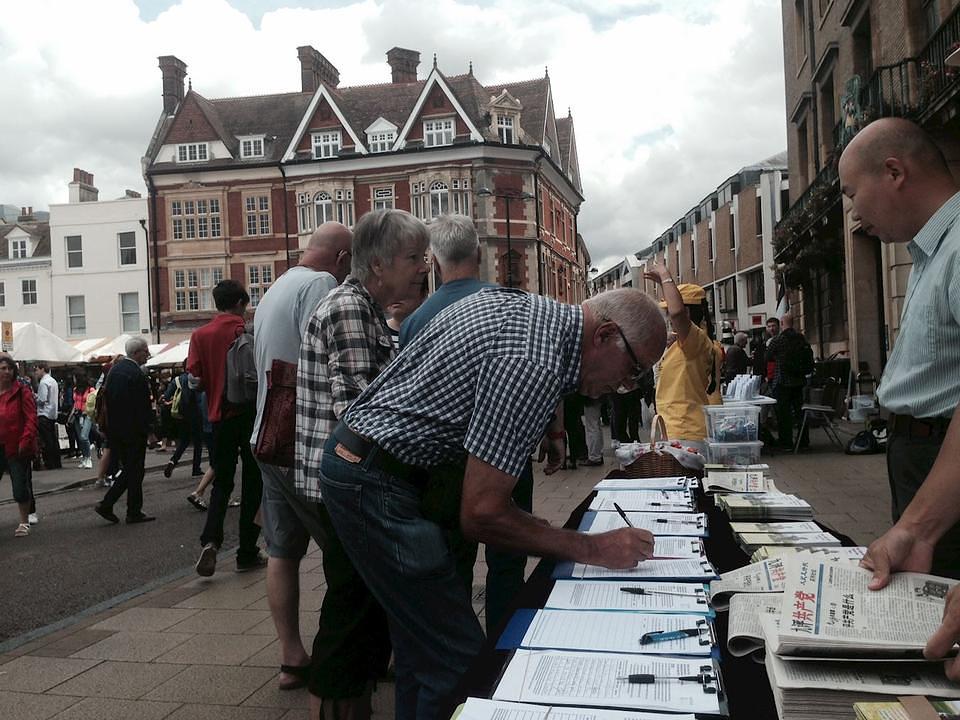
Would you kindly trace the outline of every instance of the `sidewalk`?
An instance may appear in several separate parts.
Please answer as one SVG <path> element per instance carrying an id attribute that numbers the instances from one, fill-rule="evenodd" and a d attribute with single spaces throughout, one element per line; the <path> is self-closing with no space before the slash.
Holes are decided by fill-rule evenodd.
<path id="1" fill-rule="evenodd" d="M 279 661 L 275 632 L 267 605 L 264 570 L 247 574 L 220 572 L 210 580 L 189 576 L 90 616 L 82 617 L 63 629 L 13 649 L 0 657 L 0 717 L 34 720 L 127 719 L 149 720 L 306 719 L 307 695 L 305 690 L 281 692 L 275 688 Z M 812 452 L 798 455 L 777 455 L 766 458 L 781 490 L 800 494 L 814 505 L 818 519 L 864 544 L 889 526 L 889 505 L 884 456 L 847 457 L 826 445 L 821 433 L 816 433 Z M 563 471 L 549 477 L 536 470 L 534 495 L 536 514 L 560 525 L 612 466 L 608 460 L 606 466 Z M 319 551 L 314 546 L 301 568 L 301 626 L 309 649 L 325 585 Z M 374 699 L 375 716 L 385 718 L 393 716 L 393 685 L 383 682 Z M 480 560 L 475 570 L 474 607 L 481 615 L 486 565 Z M 150 454 L 164 463 L 167 456 Z"/>

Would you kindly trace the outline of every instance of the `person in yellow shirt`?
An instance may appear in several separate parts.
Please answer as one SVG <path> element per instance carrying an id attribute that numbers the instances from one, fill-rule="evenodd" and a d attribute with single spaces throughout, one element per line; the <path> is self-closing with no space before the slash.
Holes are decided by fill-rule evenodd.
<path id="1" fill-rule="evenodd" d="M 719 384 L 715 344 L 708 331 L 709 319 L 704 288 L 693 284 L 677 285 L 667 269 L 657 262 L 643 275 L 661 287 L 672 330 L 676 337 L 663 356 L 656 391 L 656 411 L 664 419 L 669 439 L 676 440 L 705 452 L 706 426 L 702 406 L 709 403 L 710 395 L 717 391 Z"/>

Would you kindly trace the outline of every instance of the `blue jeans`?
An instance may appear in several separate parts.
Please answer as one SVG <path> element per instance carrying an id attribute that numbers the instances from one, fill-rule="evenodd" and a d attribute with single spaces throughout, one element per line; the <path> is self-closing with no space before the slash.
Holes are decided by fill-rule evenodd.
<path id="1" fill-rule="evenodd" d="M 74 419 L 74 427 L 77 438 L 78 445 L 83 458 L 85 459 L 90 457 L 91 447 L 89 438 L 91 426 L 91 419 L 84 413 L 78 413 Z"/>
<path id="2" fill-rule="evenodd" d="M 456 574 L 456 567 L 442 528 L 421 516 L 419 488 L 414 484 L 378 470 L 368 458 L 358 463 L 349 463 L 335 454 L 336 441 L 331 437 L 324 449 L 321 471 L 322 497 L 335 530 L 352 563 L 387 614 L 396 662 L 396 720 L 436 720 L 440 704 L 454 689 L 483 644 L 483 634 L 471 604 L 470 594 Z"/>

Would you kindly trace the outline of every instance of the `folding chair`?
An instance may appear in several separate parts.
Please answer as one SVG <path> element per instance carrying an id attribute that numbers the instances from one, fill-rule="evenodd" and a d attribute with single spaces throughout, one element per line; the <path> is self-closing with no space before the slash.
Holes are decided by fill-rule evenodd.
<path id="1" fill-rule="evenodd" d="M 795 441 L 794 452 L 796 454 L 805 429 L 822 428 L 827 436 L 840 450 L 844 450 L 844 445 L 839 435 L 837 421 L 842 415 L 845 409 L 845 398 L 841 386 L 831 378 L 823 388 L 822 404 L 802 404 L 802 419 L 799 432 Z"/>

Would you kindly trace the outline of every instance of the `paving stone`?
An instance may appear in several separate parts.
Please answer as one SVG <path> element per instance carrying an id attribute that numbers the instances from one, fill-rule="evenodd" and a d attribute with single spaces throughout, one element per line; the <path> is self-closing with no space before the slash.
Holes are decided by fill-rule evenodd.
<path id="1" fill-rule="evenodd" d="M 196 665 L 168 680 L 143 697 L 149 700 L 160 700 L 221 705 L 238 705 L 277 675 L 276 670 L 252 667 L 226 667 L 206 665 Z"/>
<path id="2" fill-rule="evenodd" d="M 135 607 L 125 610 L 93 625 L 90 629 L 103 630 L 149 632 L 157 632 L 165 630 L 189 617 L 198 611 L 190 609 Z"/>
<path id="3" fill-rule="evenodd" d="M 288 691 L 278 690 L 276 675 L 271 681 L 265 684 L 242 703 L 243 707 L 260 707 L 289 709 L 294 708 L 309 709 L 309 695 L 306 688 Z"/>
<path id="4" fill-rule="evenodd" d="M 3 665 L 3 669 L 0 673 L 0 690 L 41 693 L 97 665 L 101 661 L 88 659 L 22 656 Z"/>
<path id="5" fill-rule="evenodd" d="M 286 719 L 285 710 L 277 708 L 220 706 L 212 705 L 189 704 L 182 706 L 164 720 L 278 720 L 282 717 Z M 308 715 L 304 715 L 305 720 Z"/>
<path id="6" fill-rule="evenodd" d="M 265 620 L 270 619 L 269 611 L 255 610 L 240 610 L 206 609 L 200 611 L 183 621 L 169 628 L 169 632 L 203 633 L 210 634 L 241 634 Z"/>
<path id="7" fill-rule="evenodd" d="M 186 666 L 151 663 L 121 662 L 107 661 L 47 691 L 52 694 L 88 697 L 103 697 L 127 699 L 137 699 L 163 682 L 181 672 Z"/>
<path id="8" fill-rule="evenodd" d="M 195 636 L 166 653 L 156 658 L 156 662 L 174 663 L 237 666 L 264 648 L 272 641 L 269 636 L 243 635 L 217 635 L 205 634 Z"/>
<path id="9" fill-rule="evenodd" d="M 316 632 L 318 625 L 320 612 L 301 612 L 299 618 L 301 633 L 304 637 L 309 637 L 311 641 Z M 244 634 L 257 635 L 268 635 L 274 637 L 276 636 L 276 628 L 272 618 L 269 615 L 255 625 L 246 630 Z"/>
<path id="10" fill-rule="evenodd" d="M 129 720 L 133 718 L 140 720 L 160 720 L 167 717 L 178 707 L 178 703 L 137 700 L 124 700 L 108 698 L 87 698 L 54 716 L 51 720 Z"/>
<path id="11" fill-rule="evenodd" d="M 191 587 L 182 587 L 167 590 L 151 597 L 147 599 L 140 605 L 141 607 L 164 608 L 171 608 L 184 601 L 203 591 L 201 588 Z"/>
<path id="12" fill-rule="evenodd" d="M 0 691 L 0 717 L 19 720 L 47 720 L 68 707 L 76 703 L 79 699 L 64 697 L 27 693 Z"/>
<path id="13" fill-rule="evenodd" d="M 149 662 L 193 637 L 191 633 L 178 633 L 169 630 L 162 632 L 118 632 L 104 640 L 74 653 L 71 657 L 134 662 Z"/>
<path id="14" fill-rule="evenodd" d="M 103 640 L 114 634 L 112 630 L 103 630 L 81 629 L 48 644 L 32 652 L 31 655 L 37 656 L 60 657 L 67 657 L 80 650 Z"/>
<path id="15" fill-rule="evenodd" d="M 266 590 L 258 585 L 246 588 L 233 584 L 226 586 L 216 585 L 197 592 L 175 604 L 177 608 L 240 610 L 259 600 L 266 600 Z"/>

